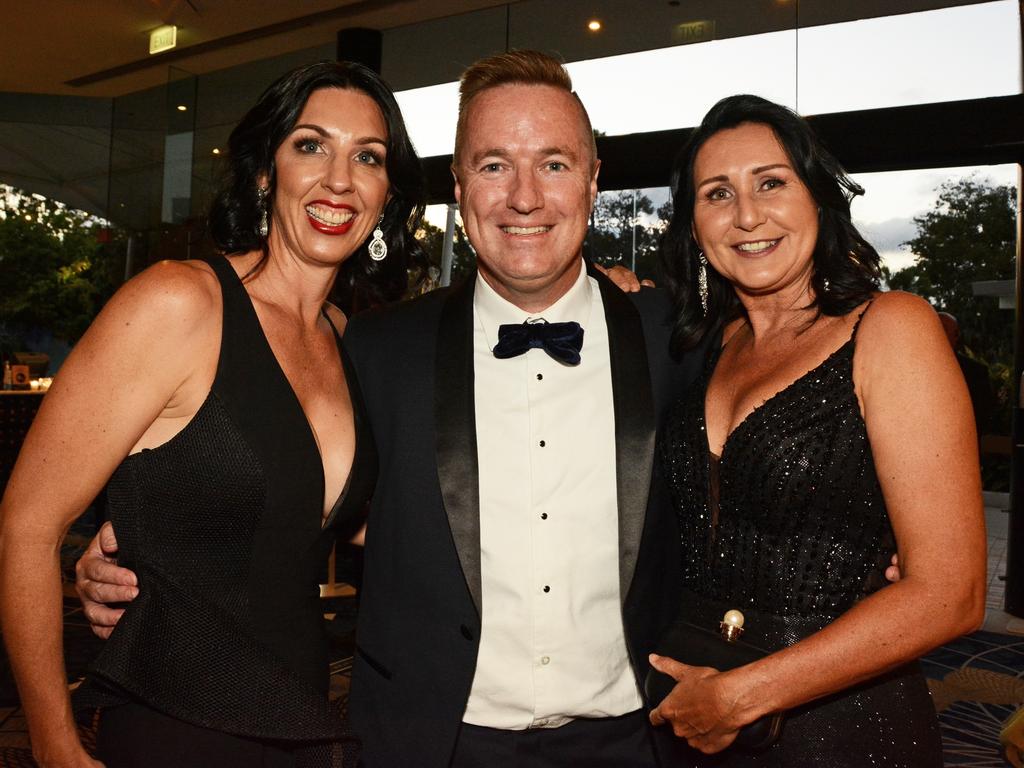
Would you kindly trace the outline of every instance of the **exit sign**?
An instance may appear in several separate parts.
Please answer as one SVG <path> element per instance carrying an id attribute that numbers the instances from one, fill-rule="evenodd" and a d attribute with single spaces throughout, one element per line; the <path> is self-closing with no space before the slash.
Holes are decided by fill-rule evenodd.
<path id="1" fill-rule="evenodd" d="M 674 44 L 685 44 L 703 42 L 709 41 L 714 39 L 715 31 L 715 20 L 701 20 L 677 24 L 673 30 L 673 40 Z"/>
<path id="2" fill-rule="evenodd" d="M 154 54 L 173 49 L 176 45 L 176 25 L 164 25 L 153 30 L 150 34 L 149 53 Z"/>

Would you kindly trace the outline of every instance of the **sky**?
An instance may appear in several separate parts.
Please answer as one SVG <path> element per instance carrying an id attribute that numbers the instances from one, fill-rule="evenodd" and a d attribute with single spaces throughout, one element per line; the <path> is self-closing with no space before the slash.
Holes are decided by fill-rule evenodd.
<path id="1" fill-rule="evenodd" d="M 719 98 L 738 92 L 754 93 L 790 106 L 804 115 L 1021 93 L 1021 52 L 1019 6 L 1016 0 L 1000 0 L 981 4 L 708 42 L 570 63 L 566 66 L 597 130 L 612 135 L 694 126 Z M 893 270 L 909 264 L 913 257 L 898 246 L 916 233 L 912 218 L 933 206 L 940 183 L 969 174 L 999 184 L 1018 184 L 1016 165 L 859 174 L 854 177 L 867 191 L 853 203 L 854 220 Z M 457 109 L 457 83 L 448 83 L 396 94 L 421 157 L 451 153 Z M 444 227 L 444 205 L 428 210 L 428 221 Z M 664 191 L 645 190 L 658 203 L 667 195 Z M 628 94 L 629 108 L 623 108 L 623 94 Z"/>

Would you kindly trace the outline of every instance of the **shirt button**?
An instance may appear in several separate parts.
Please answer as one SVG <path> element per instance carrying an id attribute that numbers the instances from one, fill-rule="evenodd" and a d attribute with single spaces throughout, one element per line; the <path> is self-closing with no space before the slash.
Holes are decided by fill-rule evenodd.
<path id="1" fill-rule="evenodd" d="M 544 440 L 540 440 L 539 442 L 539 446 L 541 447 L 545 447 L 546 443 L 546 441 Z"/>
<path id="2" fill-rule="evenodd" d="M 543 380 L 543 374 L 539 373 L 537 375 L 536 373 L 536 378 L 538 381 Z"/>
<path id="3" fill-rule="evenodd" d="M 550 661 L 550 657 L 548 656 L 542 656 L 540 660 L 542 665 L 548 665 Z"/>
<path id="4" fill-rule="evenodd" d="M 550 587 L 549 585 L 545 585 L 543 588 L 543 592 L 547 593 L 550 592 Z"/>
<path id="5" fill-rule="evenodd" d="M 548 519 L 548 514 L 546 513 L 542 513 L 540 517 L 541 517 L 542 520 L 544 520 Z"/>

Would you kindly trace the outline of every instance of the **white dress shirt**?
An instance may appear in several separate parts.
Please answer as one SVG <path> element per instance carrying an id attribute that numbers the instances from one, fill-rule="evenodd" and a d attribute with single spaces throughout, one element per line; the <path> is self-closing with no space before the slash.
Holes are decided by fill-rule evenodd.
<path id="1" fill-rule="evenodd" d="M 608 337 L 599 288 L 582 268 L 575 285 L 549 309 L 532 316 L 503 299 L 479 275 L 475 286 L 474 321 L 475 410 L 479 468 L 482 599 L 482 625 L 477 666 L 464 718 L 470 724 L 513 730 L 560 726 L 573 718 L 616 716 L 639 709 L 642 703 L 627 655 L 620 602 L 615 433 Z M 531 349 L 519 357 L 499 360 L 492 355 L 500 326 L 540 318 L 550 322 L 577 321 L 585 329 L 580 364 L 574 367 L 553 360 L 543 349 Z"/>

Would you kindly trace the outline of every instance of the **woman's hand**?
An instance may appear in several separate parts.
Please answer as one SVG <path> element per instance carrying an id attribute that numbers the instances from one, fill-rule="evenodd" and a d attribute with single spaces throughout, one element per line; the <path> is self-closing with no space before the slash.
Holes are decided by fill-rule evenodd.
<path id="1" fill-rule="evenodd" d="M 675 735 L 686 740 L 691 747 L 709 754 L 718 752 L 728 747 L 735 739 L 741 727 L 760 716 L 754 712 L 743 714 L 737 704 L 738 697 L 731 689 L 729 676 L 709 667 L 690 666 L 669 658 L 652 654 L 649 658 L 651 665 L 658 671 L 675 679 L 677 684 L 670 693 L 649 715 L 650 722 L 656 726 L 670 724 Z"/>

